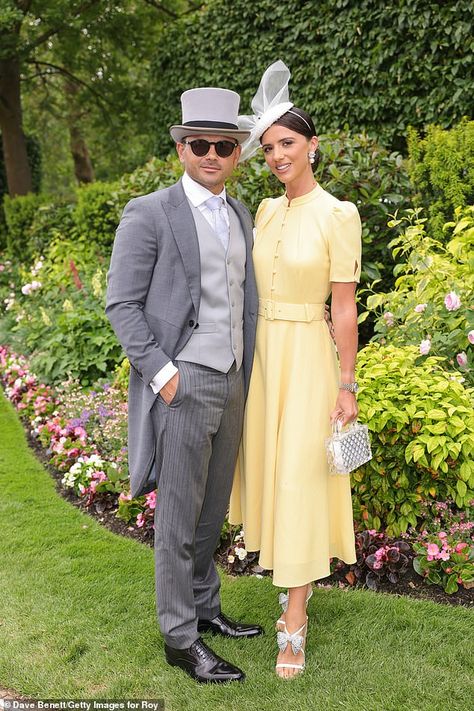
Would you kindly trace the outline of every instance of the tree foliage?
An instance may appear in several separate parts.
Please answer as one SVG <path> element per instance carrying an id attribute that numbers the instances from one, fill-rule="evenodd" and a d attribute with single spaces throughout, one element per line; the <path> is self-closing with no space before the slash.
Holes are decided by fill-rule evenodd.
<path id="1" fill-rule="evenodd" d="M 237 90 L 242 96 L 242 113 L 249 113 L 250 102 L 265 68 L 280 57 L 290 67 L 292 74 L 290 89 L 292 100 L 312 114 L 321 133 L 336 130 L 347 123 L 352 130 L 374 132 L 398 149 L 404 147 L 406 130 L 410 124 L 421 129 L 430 122 L 449 127 L 472 109 L 474 6 L 470 0 L 436 2 L 423 0 L 402 0 L 396 4 L 375 0 L 323 0 L 317 3 L 293 0 L 277 3 L 271 0 L 250 3 L 246 0 L 216 0 L 205 10 L 170 26 L 162 37 L 153 63 L 154 110 L 156 118 L 157 153 L 165 154 L 171 145 L 167 128 L 180 118 L 179 96 L 183 90 L 197 86 L 221 86 Z"/>
<path id="2" fill-rule="evenodd" d="M 445 223 L 454 218 L 455 209 L 474 204 L 474 121 L 464 120 L 449 130 L 444 130 L 438 126 L 430 126 L 423 139 L 415 129 L 410 129 L 408 135 L 409 158 L 408 167 L 411 181 L 415 188 L 414 203 L 426 210 L 430 220 L 430 228 L 437 238 L 444 240 L 446 236 Z"/>
<path id="3" fill-rule="evenodd" d="M 3 0 L 0 9 L 0 117 L 10 194 L 23 194 L 31 189 L 24 142 L 21 98 L 27 97 L 26 107 L 36 120 L 29 122 L 30 128 L 35 122 L 38 135 L 48 121 L 55 120 L 67 124 L 71 138 L 71 148 L 74 155 L 84 159 L 91 136 L 98 137 L 96 147 L 110 159 L 114 155 L 119 171 L 129 166 L 119 165 L 128 132 L 131 144 L 145 138 L 144 127 L 150 124 L 147 101 L 148 59 L 164 23 L 198 5 L 187 0 L 165 0 L 154 2 L 143 0 Z M 150 146 L 149 140 L 141 157 L 145 157 Z M 76 175 L 81 175 L 76 159 Z M 82 175 L 88 178 L 82 164 Z M 24 172 L 19 174 L 19 164 Z"/>

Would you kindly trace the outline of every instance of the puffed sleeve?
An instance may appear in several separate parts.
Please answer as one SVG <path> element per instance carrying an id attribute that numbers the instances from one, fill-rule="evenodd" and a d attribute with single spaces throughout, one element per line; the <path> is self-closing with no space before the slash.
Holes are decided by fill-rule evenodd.
<path id="1" fill-rule="evenodd" d="M 265 219 L 264 216 L 267 209 L 271 200 L 268 198 L 262 200 L 257 209 L 255 217 L 255 224 L 257 229 L 261 225 L 262 219 Z"/>
<path id="2" fill-rule="evenodd" d="M 361 222 L 357 208 L 352 202 L 341 202 L 332 208 L 331 233 L 329 237 L 330 282 L 359 282 L 361 269 Z"/>

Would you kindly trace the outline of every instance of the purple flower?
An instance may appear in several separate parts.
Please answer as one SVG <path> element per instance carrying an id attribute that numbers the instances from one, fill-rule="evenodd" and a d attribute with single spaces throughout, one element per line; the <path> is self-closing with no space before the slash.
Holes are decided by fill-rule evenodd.
<path id="1" fill-rule="evenodd" d="M 467 356 L 465 352 L 461 352 L 456 355 L 456 359 L 459 366 L 463 368 L 467 366 L 468 361 Z"/>
<path id="2" fill-rule="evenodd" d="M 471 344 L 474 344 L 474 330 L 470 330 L 467 336 L 468 340 Z"/>
<path id="3" fill-rule="evenodd" d="M 108 417 L 109 416 L 109 412 L 105 407 L 104 405 L 100 404 L 99 405 L 97 409 L 97 412 L 100 418 L 104 419 Z"/>
<path id="4" fill-rule="evenodd" d="M 392 327 L 394 324 L 394 317 L 393 313 L 388 311 L 383 314 L 383 317 L 386 323 L 387 327 Z"/>
<path id="5" fill-rule="evenodd" d="M 448 311 L 454 311 L 460 308 L 461 304 L 461 301 L 457 294 L 453 291 L 445 295 L 444 303 Z"/>

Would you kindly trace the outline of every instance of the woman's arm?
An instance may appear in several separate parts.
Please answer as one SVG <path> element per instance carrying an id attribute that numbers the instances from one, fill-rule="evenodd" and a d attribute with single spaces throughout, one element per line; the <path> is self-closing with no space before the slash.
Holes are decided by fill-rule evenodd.
<path id="1" fill-rule="evenodd" d="M 352 282 L 346 283 L 332 282 L 331 315 L 334 328 L 334 336 L 339 356 L 342 383 L 351 383 L 355 381 L 355 365 L 358 343 L 357 310 L 355 299 L 355 293 L 356 283 Z M 331 414 L 331 421 L 341 418 L 344 425 L 357 417 L 358 409 L 355 394 L 345 390 L 339 390 L 335 407 Z"/>

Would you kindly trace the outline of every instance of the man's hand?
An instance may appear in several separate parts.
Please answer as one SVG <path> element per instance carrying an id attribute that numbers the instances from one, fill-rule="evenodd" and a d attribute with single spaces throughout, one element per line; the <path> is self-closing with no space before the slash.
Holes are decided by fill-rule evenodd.
<path id="1" fill-rule="evenodd" d="M 174 398 L 175 397 L 179 381 L 179 373 L 176 373 L 163 387 L 160 391 L 160 394 L 166 404 L 170 405 Z"/>
<path id="2" fill-rule="evenodd" d="M 326 322 L 329 329 L 330 334 L 334 342 L 335 342 L 335 335 L 333 323 L 332 323 L 330 315 L 330 308 L 326 303 L 325 307 L 324 318 Z"/>

